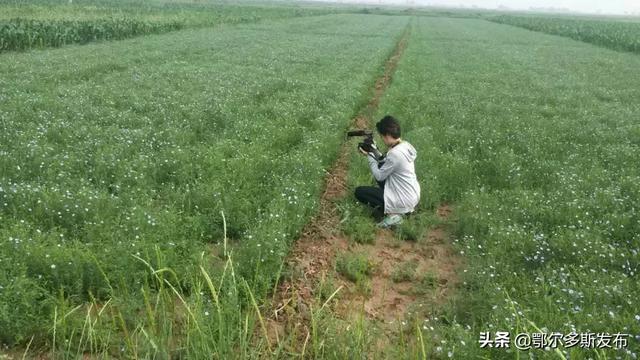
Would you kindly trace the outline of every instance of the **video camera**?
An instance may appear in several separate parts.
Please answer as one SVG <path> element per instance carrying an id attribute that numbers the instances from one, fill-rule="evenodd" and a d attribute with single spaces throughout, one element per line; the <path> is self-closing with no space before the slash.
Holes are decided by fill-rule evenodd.
<path id="1" fill-rule="evenodd" d="M 381 165 L 384 161 L 384 155 L 378 150 L 373 138 L 373 132 L 370 130 L 353 130 L 348 132 L 347 133 L 347 137 L 359 136 L 363 136 L 364 140 L 358 144 L 358 148 L 363 150 L 371 156 Z"/>

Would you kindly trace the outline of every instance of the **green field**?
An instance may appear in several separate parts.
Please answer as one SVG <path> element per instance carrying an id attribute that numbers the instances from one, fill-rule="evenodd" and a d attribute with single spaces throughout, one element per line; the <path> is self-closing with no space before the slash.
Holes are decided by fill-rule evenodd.
<path id="1" fill-rule="evenodd" d="M 608 50 L 563 38 L 526 31 L 478 20 L 420 18 L 393 82 L 382 101 L 380 114 L 393 113 L 406 122 L 407 137 L 421 152 L 418 174 L 426 186 L 426 206 L 443 201 L 457 203 L 458 226 L 456 244 L 467 259 L 466 283 L 461 295 L 424 336 L 435 340 L 430 348 L 441 346 L 443 356 L 451 350 L 456 358 L 514 358 L 502 349 L 482 350 L 476 345 L 480 331 L 536 332 L 534 326 L 560 332 L 621 332 L 636 335 L 640 332 L 638 317 L 638 247 L 640 239 L 640 171 L 638 160 L 640 141 L 638 76 L 631 70 L 640 65 L 640 57 Z M 583 349 L 568 350 L 570 358 L 589 358 Z M 637 353 L 639 343 L 631 338 L 629 349 Z M 537 352 L 541 357 L 558 358 L 558 354 Z M 621 351 L 617 356 L 632 358 L 632 354 Z"/>
<path id="2" fill-rule="evenodd" d="M 608 43 L 551 35 L 489 21 L 464 13 L 392 10 L 350 8 L 259 4 L 249 6 L 209 5 L 154 5 L 130 18 L 184 23 L 182 30 L 124 39 L 0 54 L 0 342 L 7 357 L 96 358 L 339 358 L 570 359 L 636 359 L 639 350 L 640 180 L 640 57 Z M 464 261 L 456 291 L 444 304 L 406 314 L 408 329 L 385 334 L 383 325 L 361 313 L 362 321 L 343 328 L 332 289 L 317 288 L 322 308 L 310 310 L 313 332 L 306 340 L 292 337 L 270 340 L 263 322 L 270 315 L 275 284 L 295 271 L 283 264 L 303 229 L 317 211 L 325 177 L 338 157 L 345 131 L 374 94 L 374 84 L 404 33 L 408 44 L 371 119 L 393 113 L 403 124 L 403 137 L 418 149 L 417 171 L 423 191 L 418 215 L 395 233 L 400 241 L 417 241 L 436 222 L 431 214 L 442 203 L 454 206 L 451 245 Z M 489 332 L 629 333 L 628 345 L 622 349 L 559 348 L 555 351 L 479 348 L 479 333 Z M 372 180 L 361 156 L 354 150 L 348 158 L 347 194 L 336 202 L 340 212 L 336 229 L 358 243 L 374 243 L 374 221 L 353 201 L 352 188 Z M 98 21 L 119 9 L 112 2 L 92 12 L 90 2 L 66 14 L 61 5 L 44 2 L 27 5 L 2 4 L 6 14 L 47 21 L 75 20 Z M 336 257 L 336 274 L 365 288 L 372 271 L 367 254 L 346 252 Z M 393 281 L 416 281 L 409 268 L 397 266 Z M 597 30 L 617 37 L 618 23 Z"/>
<path id="3" fill-rule="evenodd" d="M 407 22 L 407 18 L 342 15 L 220 29 L 189 30 L 162 36 L 28 53 L 3 55 L 1 88 L 2 150 L 2 234 L 10 240 L 2 243 L 2 275 L 7 285 L 2 293 L 2 335 L 4 342 L 24 341 L 31 332 L 47 328 L 61 294 L 75 305 L 94 296 L 103 301 L 112 291 L 129 293 L 138 302 L 147 268 L 131 255 L 153 258 L 154 267 L 169 266 L 179 275 L 177 282 L 187 290 L 207 245 L 223 241 L 222 210 L 227 217 L 227 235 L 233 241 L 240 271 L 260 294 L 272 282 L 290 242 L 313 211 L 325 168 L 329 166 L 350 117 L 368 92 L 368 85 Z"/>

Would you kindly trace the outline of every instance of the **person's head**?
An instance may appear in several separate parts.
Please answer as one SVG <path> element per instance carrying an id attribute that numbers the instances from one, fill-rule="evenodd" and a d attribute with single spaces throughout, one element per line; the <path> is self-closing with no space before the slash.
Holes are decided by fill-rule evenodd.
<path id="1" fill-rule="evenodd" d="M 376 127 L 377 130 L 386 145 L 389 146 L 396 144 L 401 135 L 400 125 L 397 119 L 390 115 L 385 115 L 381 120 L 377 122 Z"/>

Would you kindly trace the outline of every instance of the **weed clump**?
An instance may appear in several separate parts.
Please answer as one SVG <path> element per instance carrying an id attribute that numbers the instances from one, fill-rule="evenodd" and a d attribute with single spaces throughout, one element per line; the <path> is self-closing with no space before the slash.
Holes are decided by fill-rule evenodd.
<path id="1" fill-rule="evenodd" d="M 369 211 L 359 204 L 357 203 L 344 201 L 344 203 L 337 205 L 341 213 L 341 229 L 344 234 L 357 243 L 362 244 L 374 244 L 376 230 Z"/>
<path id="2" fill-rule="evenodd" d="M 352 240 L 360 244 L 373 244 L 375 240 L 375 230 L 372 223 L 369 219 L 359 216 L 355 218 L 345 226 L 343 228 L 344 233 Z"/>
<path id="3" fill-rule="evenodd" d="M 392 281 L 396 283 L 402 282 L 406 282 L 414 280 L 415 276 L 416 269 L 417 263 L 416 261 L 408 261 L 398 265 L 393 271 L 391 275 Z"/>
<path id="4" fill-rule="evenodd" d="M 336 271 L 349 280 L 355 283 L 360 291 L 367 293 L 370 291 L 369 278 L 373 271 L 373 265 L 369 260 L 365 254 L 355 253 L 344 253 L 346 254 L 339 255 L 336 261 Z"/>
<path id="5" fill-rule="evenodd" d="M 414 293 L 422 295 L 427 294 L 433 291 L 438 285 L 438 278 L 436 274 L 432 272 L 428 272 L 421 276 L 416 278 L 419 280 L 413 290 Z"/>

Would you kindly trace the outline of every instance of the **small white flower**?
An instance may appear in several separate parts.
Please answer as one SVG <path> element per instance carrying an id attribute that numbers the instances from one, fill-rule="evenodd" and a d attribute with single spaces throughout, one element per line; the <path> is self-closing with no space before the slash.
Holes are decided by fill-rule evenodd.
<path id="1" fill-rule="evenodd" d="M 55 263 L 54 265 L 53 263 L 51 266 L 51 269 L 55 269 L 56 267 Z"/>

